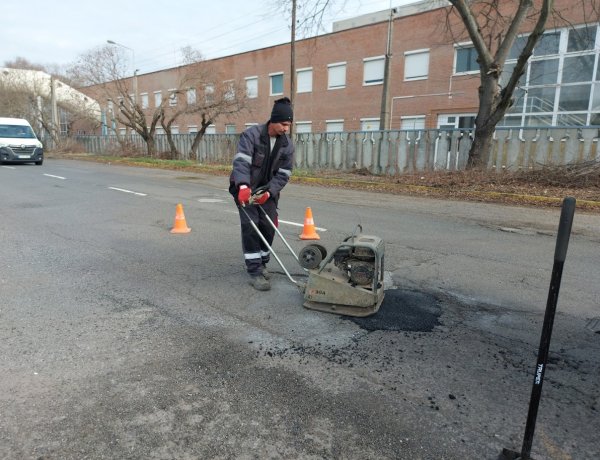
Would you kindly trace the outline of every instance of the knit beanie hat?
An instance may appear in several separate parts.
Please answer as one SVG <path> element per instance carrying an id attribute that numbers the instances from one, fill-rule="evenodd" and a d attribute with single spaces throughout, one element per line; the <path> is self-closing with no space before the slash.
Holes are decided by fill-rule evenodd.
<path id="1" fill-rule="evenodd" d="M 293 119 L 293 111 L 290 99 L 286 97 L 275 100 L 271 115 L 270 121 L 274 123 L 287 122 L 291 122 Z"/>

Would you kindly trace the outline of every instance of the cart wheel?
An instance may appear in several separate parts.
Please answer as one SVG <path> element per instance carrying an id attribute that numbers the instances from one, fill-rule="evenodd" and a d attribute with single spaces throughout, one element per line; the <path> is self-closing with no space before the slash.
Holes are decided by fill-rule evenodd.
<path id="1" fill-rule="evenodd" d="M 321 254 L 321 260 L 325 260 L 327 256 L 327 249 L 323 246 L 319 244 L 314 243 L 310 245 L 318 248 Z"/>
<path id="2" fill-rule="evenodd" d="M 308 269 L 313 269 L 319 266 L 323 258 L 322 253 L 320 249 L 317 245 L 308 245 L 301 250 L 299 254 L 299 262 L 302 267 Z"/>

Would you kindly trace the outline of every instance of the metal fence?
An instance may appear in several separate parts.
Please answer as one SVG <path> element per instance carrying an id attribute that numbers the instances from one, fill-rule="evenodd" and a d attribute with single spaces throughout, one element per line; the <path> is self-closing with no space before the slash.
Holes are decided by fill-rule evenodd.
<path id="1" fill-rule="evenodd" d="M 298 133 L 293 136 L 296 148 L 295 161 L 296 168 L 348 171 L 362 169 L 375 174 L 386 174 L 390 175 L 421 171 L 460 170 L 465 168 L 472 139 L 472 132 L 467 130 L 429 130 L 339 132 L 335 133 Z M 494 135 L 492 148 L 487 159 L 488 169 L 507 170 L 531 169 L 547 165 L 561 165 L 600 160 L 598 152 L 600 129 L 587 127 L 567 128 L 498 128 Z M 177 134 L 172 136 L 180 154 L 178 159 L 193 160 L 203 163 L 230 164 L 236 151 L 239 134 L 205 134 L 196 152 L 191 152 L 193 134 Z M 131 153 L 144 154 L 146 147 L 140 136 L 131 135 L 118 138 L 114 136 L 77 136 L 76 141 L 83 145 L 87 152 L 98 155 Z M 166 135 L 156 135 L 157 152 L 169 152 Z"/>

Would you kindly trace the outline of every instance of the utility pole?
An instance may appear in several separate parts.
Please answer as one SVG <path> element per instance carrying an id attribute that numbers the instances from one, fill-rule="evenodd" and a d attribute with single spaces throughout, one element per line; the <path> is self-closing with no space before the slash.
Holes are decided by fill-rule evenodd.
<path id="1" fill-rule="evenodd" d="M 290 75 L 290 97 L 292 108 L 294 107 L 294 99 L 296 82 L 295 59 L 295 48 L 296 12 L 296 0 L 292 0 L 291 37 L 291 52 Z M 290 128 L 290 135 L 293 129 L 293 124 Z"/>
<path id="2" fill-rule="evenodd" d="M 393 17 L 396 12 L 396 8 L 391 8 L 391 1 L 390 4 L 390 13 L 388 23 L 388 27 L 386 51 L 384 65 L 384 71 L 381 106 L 380 123 L 379 128 L 381 131 L 391 129 L 390 109 L 391 103 L 390 94 L 390 68 L 392 52 L 392 45 Z"/>
<path id="3" fill-rule="evenodd" d="M 54 144 L 57 140 L 60 133 L 59 115 L 58 110 L 56 92 L 56 82 L 55 78 L 51 76 L 50 80 L 51 118 L 51 133 L 52 141 Z"/>

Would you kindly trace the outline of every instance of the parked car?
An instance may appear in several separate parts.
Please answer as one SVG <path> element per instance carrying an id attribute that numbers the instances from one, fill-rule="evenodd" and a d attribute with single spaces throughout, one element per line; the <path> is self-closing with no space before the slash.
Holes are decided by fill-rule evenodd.
<path id="1" fill-rule="evenodd" d="M 44 153 L 42 144 L 36 136 L 31 126 L 27 120 L 18 118 L 4 118 L 0 117 L 0 164 L 5 163 L 29 163 L 33 162 L 37 165 L 42 165 Z"/>

